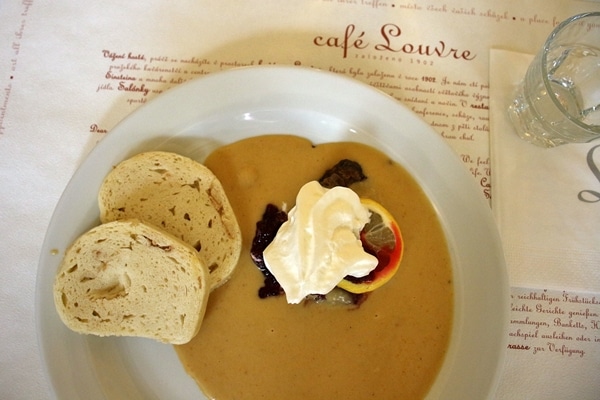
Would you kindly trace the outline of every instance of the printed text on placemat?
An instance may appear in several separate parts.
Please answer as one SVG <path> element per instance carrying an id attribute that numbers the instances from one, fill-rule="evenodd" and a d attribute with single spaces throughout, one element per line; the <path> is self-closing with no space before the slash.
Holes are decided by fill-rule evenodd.
<path id="1" fill-rule="evenodd" d="M 600 294 L 540 289 L 517 288 L 513 287 L 511 291 L 511 315 L 508 333 L 508 349 L 515 351 L 526 351 L 536 355 L 552 354 L 568 357 L 600 357 Z"/>

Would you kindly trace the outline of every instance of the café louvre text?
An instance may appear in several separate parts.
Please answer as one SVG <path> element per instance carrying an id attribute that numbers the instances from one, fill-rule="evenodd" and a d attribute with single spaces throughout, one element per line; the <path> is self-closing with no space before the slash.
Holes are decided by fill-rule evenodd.
<path id="1" fill-rule="evenodd" d="M 461 49 L 447 45 L 444 41 L 440 40 L 435 44 L 415 43 L 401 39 L 402 33 L 402 29 L 398 25 L 391 23 L 387 23 L 381 27 L 377 36 L 374 40 L 369 40 L 367 33 L 363 30 L 358 30 L 354 24 L 347 25 L 343 34 L 339 36 L 315 36 L 313 39 L 313 44 L 320 47 L 332 47 L 342 49 L 343 58 L 347 58 L 349 50 L 363 50 L 372 49 L 379 52 L 396 53 L 402 53 L 412 55 L 419 55 L 428 57 L 447 58 L 467 61 L 471 61 L 477 57 L 471 50 L 465 49 Z"/>

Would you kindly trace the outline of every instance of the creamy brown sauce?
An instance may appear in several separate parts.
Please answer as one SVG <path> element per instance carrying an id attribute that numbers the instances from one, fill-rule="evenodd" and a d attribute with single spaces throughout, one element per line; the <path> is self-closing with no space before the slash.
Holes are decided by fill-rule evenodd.
<path id="1" fill-rule="evenodd" d="M 175 346 L 182 363 L 208 397 L 221 400 L 242 399 L 417 399 L 425 396 L 439 371 L 449 342 L 453 309 L 453 289 L 451 264 L 446 241 L 434 209 L 419 186 L 407 172 L 379 151 L 357 143 L 336 143 L 313 146 L 306 140 L 290 136 L 261 136 L 216 149 L 205 162 L 221 181 L 236 213 L 243 235 L 242 256 L 234 276 L 228 283 L 211 293 L 205 318 L 198 335 L 187 345 Z M 249 251 L 256 223 L 261 217 L 267 203 L 294 205 L 296 193 L 305 182 L 318 179 L 329 168 L 345 157 L 360 162 L 368 179 L 351 187 L 361 195 L 381 202 L 395 217 L 403 233 L 405 251 L 400 269 L 390 282 L 370 294 L 367 300 L 357 309 L 313 303 L 288 305 L 284 297 L 261 299 L 256 295 L 264 277 L 250 260 Z"/>

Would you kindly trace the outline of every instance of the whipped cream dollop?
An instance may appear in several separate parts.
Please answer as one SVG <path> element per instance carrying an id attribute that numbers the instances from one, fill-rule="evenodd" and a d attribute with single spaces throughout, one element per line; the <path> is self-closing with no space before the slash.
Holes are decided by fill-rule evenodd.
<path id="1" fill-rule="evenodd" d="M 359 236 L 361 230 L 370 218 L 370 212 L 361 202 L 359 196 L 351 189 L 344 187 L 324 188 L 316 181 L 311 181 L 303 186 L 297 195 L 296 204 L 288 213 L 288 219 L 279 229 L 275 238 L 263 253 L 265 264 L 285 291 L 287 302 L 291 304 L 300 303 L 308 294 L 327 294 L 347 275 L 362 277 L 370 273 L 377 265 L 378 259 L 364 251 Z"/>

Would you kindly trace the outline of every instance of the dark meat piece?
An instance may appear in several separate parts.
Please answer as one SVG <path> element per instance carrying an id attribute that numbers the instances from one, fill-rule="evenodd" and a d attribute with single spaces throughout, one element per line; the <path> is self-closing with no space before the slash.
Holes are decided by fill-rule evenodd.
<path id="1" fill-rule="evenodd" d="M 288 218 L 286 212 L 278 209 L 278 207 L 272 204 L 268 204 L 263 215 L 261 220 L 256 223 L 256 231 L 251 248 L 251 255 L 252 259 L 258 268 L 264 275 L 264 286 L 259 289 L 259 297 L 264 298 L 283 294 L 283 290 L 278 282 L 268 269 L 264 261 L 263 253 L 266 248 L 274 239 L 279 228 Z"/>
<path id="2" fill-rule="evenodd" d="M 353 160 L 343 159 L 330 169 L 326 171 L 324 175 L 319 179 L 319 183 L 324 187 L 329 189 L 338 186 L 342 186 L 347 187 L 354 183 L 367 179 L 367 178 L 363 173 L 361 165 Z"/>

